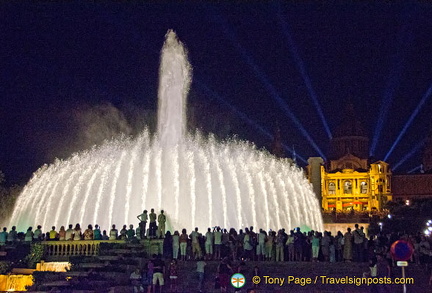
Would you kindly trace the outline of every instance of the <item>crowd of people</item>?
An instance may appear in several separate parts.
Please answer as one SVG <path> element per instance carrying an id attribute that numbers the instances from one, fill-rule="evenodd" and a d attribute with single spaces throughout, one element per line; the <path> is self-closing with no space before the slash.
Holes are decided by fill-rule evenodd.
<path id="1" fill-rule="evenodd" d="M 207 232 L 201 234 L 197 227 L 189 234 L 185 228 L 179 234 L 176 230 L 172 236 L 169 230 L 164 236 L 164 257 L 185 260 L 192 259 L 219 260 L 225 257 L 234 260 L 273 261 L 280 262 L 286 261 L 339 262 L 367 262 L 378 253 L 390 259 L 390 245 L 398 239 L 404 239 L 411 243 L 414 249 L 413 261 L 420 263 L 428 263 L 431 255 L 431 246 L 429 238 L 422 235 L 409 235 L 402 233 L 393 233 L 372 235 L 368 238 L 363 228 L 356 224 L 353 230 L 349 227 L 345 233 L 339 231 L 334 237 L 330 231 L 321 232 L 315 231 L 303 232 L 297 228 L 286 233 L 284 228 L 276 232 L 271 230 L 267 232 L 262 229 L 255 233 L 253 226 L 237 231 L 232 228 L 228 231 L 219 227 L 208 228 Z"/>
<path id="2" fill-rule="evenodd" d="M 171 262 L 166 271 L 166 276 L 170 278 L 170 286 L 176 286 L 177 272 L 177 261 L 193 260 L 197 261 L 197 272 L 200 276 L 199 289 L 201 290 L 206 261 L 213 260 L 219 261 L 217 282 L 216 286 L 223 292 L 229 287 L 229 276 L 237 272 L 242 272 L 242 264 L 250 260 L 256 261 L 297 262 L 309 261 L 314 262 L 357 262 L 368 263 L 369 270 L 363 274 L 368 277 L 391 277 L 391 268 L 394 264 L 390 251 L 391 244 L 398 240 L 406 240 L 413 246 L 414 252 L 411 261 L 423 265 L 429 270 L 432 253 L 430 239 L 421 234 L 411 235 L 404 233 L 392 233 L 372 235 L 368 238 L 363 228 L 357 224 L 352 228 L 348 227 L 345 233 L 338 232 L 334 237 L 330 231 L 319 232 L 315 231 L 303 232 L 297 228 L 286 233 L 284 229 L 277 231 L 265 231 L 261 229 L 255 233 L 253 227 L 246 228 L 238 232 L 234 229 L 226 230 L 219 227 L 208 228 L 206 233 L 201 233 L 197 227 L 189 234 L 185 228 L 180 233 L 176 230 L 172 236 L 170 231 L 166 232 L 163 242 L 163 253 L 161 258 Z M 152 279 L 147 275 L 153 271 L 147 266 L 143 268 L 141 280 L 145 280 L 141 286 L 136 288 L 136 292 L 147 292 L 145 288 L 153 288 L 159 281 L 156 277 Z M 255 275 L 259 276 L 258 267 L 256 267 Z"/>
<path id="3" fill-rule="evenodd" d="M 299 227 L 289 231 L 282 228 L 277 231 L 260 229 L 256 233 L 253 226 L 236 231 L 233 227 L 228 230 L 217 226 L 208 228 L 205 232 L 201 233 L 197 227 L 189 234 L 185 228 L 180 232 L 176 230 L 172 235 L 170 231 L 165 232 L 166 217 L 162 209 L 158 217 L 152 208 L 149 214 L 146 209 L 138 216 L 139 224 L 136 230 L 132 224 L 128 228 L 125 224 L 119 232 L 114 224 L 109 231 L 103 230 L 97 225 L 89 225 L 83 232 L 79 223 L 74 226 L 70 224 L 67 229 L 63 226 L 57 231 L 54 225 L 49 232 L 43 233 L 41 225 L 34 230 L 30 227 L 24 232 L 18 232 L 15 226 L 8 232 L 5 226 L 0 234 L 0 248 L 6 244 L 13 244 L 19 242 L 32 242 L 57 240 L 61 241 L 72 240 L 123 240 L 131 242 L 143 239 L 163 239 L 163 250 L 161 255 L 152 257 L 144 271 L 137 270 L 131 274 L 131 281 L 136 284 L 135 291 L 151 290 L 157 283 L 161 288 L 165 282 L 163 276 L 166 269 L 169 273 L 171 286 L 176 286 L 177 272 L 177 261 L 197 260 L 197 271 L 200 276 L 200 287 L 202 287 L 202 277 L 204 273 L 205 261 L 216 260 L 221 262 L 218 269 L 221 276 L 219 286 L 223 288 L 227 286 L 228 279 L 224 278 L 223 271 L 233 271 L 229 264 L 232 261 L 244 262 L 249 261 L 306 262 L 368 262 L 374 266 L 383 258 L 391 265 L 390 245 L 397 240 L 403 239 L 411 243 L 414 251 L 411 261 L 420 264 L 429 264 L 432 256 L 430 239 L 421 234 L 411 235 L 404 233 L 380 233 L 367 237 L 365 229 L 357 224 L 352 229 L 348 227 L 344 234 L 340 231 L 333 235 L 328 231 L 321 232 L 317 231 L 302 232 Z M 170 260 L 170 265 L 166 268 L 163 260 Z"/>
<path id="4" fill-rule="evenodd" d="M 15 226 L 8 232 L 5 226 L 0 234 L 0 247 L 8 243 L 46 241 L 57 240 L 61 241 L 72 240 L 121 240 L 130 241 L 159 238 L 163 239 L 163 256 L 168 259 L 191 260 L 189 259 L 219 260 L 227 257 L 233 260 L 276 261 L 313 261 L 338 262 L 345 261 L 366 262 L 378 252 L 388 256 L 391 243 L 399 239 L 404 239 L 410 242 L 415 250 L 413 260 L 418 263 L 428 263 L 431 253 L 431 245 L 428 237 L 420 234 L 414 235 L 391 233 L 367 236 L 363 227 L 356 224 L 353 230 L 349 227 L 344 234 L 340 231 L 335 235 L 328 231 L 321 232 L 315 231 L 304 232 L 297 228 L 287 232 L 283 228 L 277 231 L 259 229 L 256 233 L 253 226 L 237 231 L 233 228 L 228 230 L 215 226 L 202 233 L 196 228 L 189 234 L 185 228 L 180 232 L 176 230 L 172 235 L 170 231 L 165 232 L 166 217 L 163 210 L 157 216 L 152 208 L 149 215 L 145 209 L 142 214 L 137 216 L 140 222 L 136 230 L 132 224 L 128 228 L 125 224 L 119 231 L 114 224 L 109 231 L 103 230 L 97 225 L 88 225 L 84 232 L 79 223 L 74 226 L 70 224 L 67 229 L 63 226 L 57 231 L 54 225 L 49 232 L 43 232 L 40 224 L 34 231 L 31 226 L 24 232 L 18 232 Z"/>
<path id="5" fill-rule="evenodd" d="M 16 226 L 13 226 L 9 232 L 7 232 L 7 227 L 4 227 L 2 232 L 0 232 L 0 246 L 22 242 L 28 243 L 42 241 L 59 241 L 82 240 L 123 240 L 130 241 L 150 238 L 148 239 L 162 238 L 165 233 L 165 228 L 166 218 L 163 209 L 157 218 L 153 208 L 149 215 L 145 209 L 142 215 L 137 216 L 140 221 L 139 226 L 135 229 L 133 224 L 128 225 L 123 225 L 122 229 L 118 230 L 114 224 L 108 232 L 105 230 L 101 230 L 98 224 L 93 227 L 90 223 L 84 231 L 79 223 L 74 226 L 70 223 L 67 229 L 62 225 L 58 231 L 54 225 L 49 232 L 42 232 L 42 226 L 38 225 L 37 229 L 33 230 L 33 227 L 28 227 L 27 232 L 17 231 Z M 150 221 L 149 227 L 146 232 L 146 224 L 149 219 Z M 156 223 L 156 218 L 158 222 L 158 226 Z"/>

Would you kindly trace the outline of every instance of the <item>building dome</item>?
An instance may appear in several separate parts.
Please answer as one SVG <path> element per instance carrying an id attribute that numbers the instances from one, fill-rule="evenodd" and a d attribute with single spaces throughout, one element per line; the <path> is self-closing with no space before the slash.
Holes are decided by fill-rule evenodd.
<path id="1" fill-rule="evenodd" d="M 334 137 L 356 136 L 367 137 L 367 134 L 360 121 L 356 120 L 346 120 L 342 122 L 342 124 L 338 127 L 337 127 L 334 133 Z"/>
<path id="2" fill-rule="evenodd" d="M 346 107 L 341 124 L 337 127 L 334 133 L 334 137 L 357 136 L 367 137 L 367 134 L 360 121 L 356 117 L 353 105 L 350 102 Z"/>

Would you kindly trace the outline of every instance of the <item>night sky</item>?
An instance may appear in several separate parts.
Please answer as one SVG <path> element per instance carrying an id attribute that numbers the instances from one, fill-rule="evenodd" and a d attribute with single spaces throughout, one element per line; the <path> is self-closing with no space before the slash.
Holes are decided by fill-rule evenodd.
<path id="1" fill-rule="evenodd" d="M 382 160 L 388 155 L 387 161 L 394 166 L 400 163 L 395 172 L 408 172 L 421 164 L 421 143 L 431 128 L 432 97 L 427 95 L 432 83 L 432 5 L 420 1 L 411 3 L 367 2 L 329 5 L 294 2 L 271 2 L 181 4 L 97 4 L 84 2 L 71 4 L 17 4 L 4 1 L 0 6 L 0 168 L 5 173 L 8 184 L 25 183 L 40 166 L 53 161 L 56 157 L 63 158 L 119 133 L 134 135 L 147 126 L 154 130 L 157 101 L 158 71 L 160 52 L 166 31 L 173 28 L 187 48 L 193 71 L 193 79 L 189 96 L 189 128 L 215 133 L 220 139 L 234 135 L 253 142 L 258 146 L 269 148 L 275 127 L 279 125 L 287 156 L 293 156 L 289 149 L 294 148 L 301 166 L 304 158 L 328 154 L 329 136 L 342 121 L 346 104 L 352 102 L 355 110 L 369 135 L 374 157 Z M 389 155 L 389 151 L 405 126 L 406 131 Z"/>

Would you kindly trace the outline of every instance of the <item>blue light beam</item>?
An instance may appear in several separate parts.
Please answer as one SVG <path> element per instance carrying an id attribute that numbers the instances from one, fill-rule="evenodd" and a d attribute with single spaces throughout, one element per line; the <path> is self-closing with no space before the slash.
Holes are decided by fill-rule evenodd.
<path id="1" fill-rule="evenodd" d="M 411 174 L 417 171 L 421 170 L 422 166 L 423 165 L 420 165 L 412 169 L 407 172 L 409 174 Z"/>
<path id="2" fill-rule="evenodd" d="M 274 87 L 269 81 L 265 74 L 260 69 L 253 60 L 250 54 L 246 52 L 238 41 L 233 30 L 228 28 L 226 21 L 222 20 L 222 16 L 218 15 L 221 17 L 216 18 L 222 27 L 224 32 L 230 39 L 238 51 L 246 62 L 253 70 L 256 75 L 260 80 L 270 94 L 293 122 L 301 133 L 324 160 L 327 160 L 324 154 L 303 126 L 299 120 L 290 109 L 286 103 L 280 96 L 277 91 Z"/>
<path id="3" fill-rule="evenodd" d="M 323 113 L 322 108 L 318 100 L 316 93 L 314 89 L 310 78 L 307 72 L 306 67 L 299 53 L 296 45 L 290 33 L 288 24 L 283 16 L 280 11 L 280 6 L 277 10 L 278 19 L 281 25 L 286 38 L 289 45 L 288 47 L 292 55 L 304 81 L 310 96 L 312 99 L 319 116 L 321 119 L 326 132 L 329 139 L 332 139 L 332 134 L 329 127 L 326 119 Z"/>
<path id="4" fill-rule="evenodd" d="M 393 151 L 409 127 L 412 123 L 412 122 L 417 115 L 432 93 L 432 83 L 425 95 L 424 95 L 414 111 L 411 115 L 407 122 L 400 133 L 390 149 L 384 159 L 384 161 L 386 161 Z"/>
<path id="5" fill-rule="evenodd" d="M 239 110 L 234 106 L 228 102 L 217 93 L 209 88 L 203 83 L 198 81 L 195 78 L 195 82 L 201 89 L 209 94 L 214 98 L 230 109 L 233 112 L 250 125 L 254 127 L 267 137 L 272 140 L 274 139 L 273 135 L 263 127 L 251 119 L 245 114 Z M 285 150 L 291 153 L 295 153 L 295 150 L 294 150 L 283 144 L 282 145 Z M 307 164 L 307 160 L 303 157 L 297 154 L 296 153 L 296 157 L 300 159 L 302 162 Z"/>
<path id="6" fill-rule="evenodd" d="M 400 167 L 403 163 L 411 157 L 423 147 L 424 143 L 425 143 L 427 138 L 424 138 L 424 139 L 417 143 L 412 150 L 405 155 L 398 163 L 394 165 L 392 169 L 395 170 Z"/>
<path id="7" fill-rule="evenodd" d="M 388 78 L 381 103 L 380 112 L 378 117 L 370 150 L 370 156 L 374 155 L 384 124 L 387 118 L 388 113 L 393 100 L 394 95 L 399 85 L 399 81 L 401 77 L 404 65 L 405 57 L 406 53 L 412 42 L 413 38 L 412 30 L 411 26 L 412 22 L 409 18 L 406 25 L 402 26 L 401 30 L 399 34 L 398 43 L 398 48 L 393 58 L 393 65 Z"/>

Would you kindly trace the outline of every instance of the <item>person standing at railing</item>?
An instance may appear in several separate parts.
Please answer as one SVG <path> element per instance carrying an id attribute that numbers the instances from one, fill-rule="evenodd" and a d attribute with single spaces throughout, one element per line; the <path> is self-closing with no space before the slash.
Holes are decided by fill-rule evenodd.
<path id="1" fill-rule="evenodd" d="M 156 221 L 156 213 L 155 215 L 154 210 L 152 207 L 151 212 L 149 215 L 150 224 L 149 225 L 149 233 L 150 238 L 155 238 L 156 236 L 156 228 L 157 230 Z"/>
<path id="2" fill-rule="evenodd" d="M 121 230 L 120 229 L 120 234 L 119 239 L 122 240 L 126 240 L 127 238 L 127 226 L 125 225 L 124 224 Z"/>
<path id="3" fill-rule="evenodd" d="M 11 230 L 8 234 L 7 239 L 7 243 L 14 244 L 16 242 L 17 238 L 17 233 L 16 228 L 14 225 Z"/>
<path id="4" fill-rule="evenodd" d="M 65 237 L 67 241 L 72 240 L 73 240 L 74 232 L 73 227 L 72 229 L 73 225 L 71 224 L 69 224 L 69 228 L 66 231 L 66 235 Z"/>
<path id="5" fill-rule="evenodd" d="M 55 226 L 52 226 L 52 230 L 50 231 L 48 235 L 49 235 L 49 240 L 52 241 L 58 240 L 58 234 L 56 230 L 55 231 Z"/>
<path id="6" fill-rule="evenodd" d="M 96 223 L 95 228 L 93 232 L 93 239 L 96 240 L 102 240 L 101 230 L 100 229 L 98 223 L 97 225 Z"/>
<path id="7" fill-rule="evenodd" d="M 61 241 L 65 241 L 66 239 L 66 233 L 65 228 L 66 227 L 62 226 L 61 227 L 58 234 L 59 236 L 59 240 Z"/>
<path id="8" fill-rule="evenodd" d="M 195 228 L 195 229 L 189 236 L 191 240 L 192 248 L 192 256 L 194 259 L 195 260 L 201 259 L 202 255 L 201 249 L 199 243 L 199 238 L 201 237 L 201 233 L 198 232 L 198 227 Z"/>
<path id="9" fill-rule="evenodd" d="M 41 241 L 42 239 L 42 229 L 41 231 L 42 226 L 40 225 L 38 225 L 36 230 L 34 231 L 33 238 L 34 241 Z"/>
<path id="10" fill-rule="evenodd" d="M 109 240 L 109 236 L 107 235 L 107 231 L 105 230 L 103 230 L 103 233 L 101 237 L 101 240 Z"/>
<path id="11" fill-rule="evenodd" d="M 215 226 L 213 230 L 214 244 L 214 259 L 216 260 L 220 260 L 221 256 L 222 237 L 222 234 L 221 229 L 218 225 L 216 228 Z"/>
<path id="12" fill-rule="evenodd" d="M 211 230 L 211 228 L 208 228 L 208 230 L 206 234 L 205 235 L 205 249 L 206 255 L 205 259 L 208 260 L 212 259 L 213 255 L 213 233 Z"/>
<path id="13" fill-rule="evenodd" d="M 88 227 L 83 234 L 84 241 L 85 240 L 93 240 L 94 236 L 93 229 L 92 225 L 88 225 Z"/>
<path id="14" fill-rule="evenodd" d="M 7 237 L 8 239 L 7 227 L 4 227 L 2 232 L 0 232 L 0 246 L 4 246 L 6 243 Z"/>
<path id="15" fill-rule="evenodd" d="M 182 233 L 179 238 L 180 250 L 181 260 L 184 261 L 186 260 L 186 255 L 188 239 L 187 231 L 186 229 L 182 229 Z"/>
<path id="16" fill-rule="evenodd" d="M 132 242 L 135 238 L 135 231 L 132 224 L 130 224 L 129 228 L 126 233 L 127 239 L 128 242 Z"/>
<path id="17" fill-rule="evenodd" d="M 73 238 L 73 240 L 81 240 L 82 235 L 80 225 L 77 223 L 74 229 Z"/>
<path id="18" fill-rule="evenodd" d="M 145 238 L 146 229 L 146 225 L 148 220 L 148 217 L 147 210 L 144 210 L 142 214 L 138 215 L 137 217 L 140 222 L 139 224 L 140 230 L 140 238 L 143 239 Z"/>
<path id="19" fill-rule="evenodd" d="M 116 225 L 112 225 L 112 229 L 110 231 L 109 240 L 117 240 L 118 236 L 118 230 L 116 229 Z"/>
<path id="20" fill-rule="evenodd" d="M 158 229 L 160 238 L 163 238 L 165 234 L 165 230 L 166 216 L 164 214 L 164 210 L 161 210 L 161 212 L 158 217 Z"/>
<path id="21" fill-rule="evenodd" d="M 28 243 L 31 243 L 33 239 L 33 234 L 32 227 L 30 227 L 27 229 L 27 233 L 26 231 L 24 241 Z"/>
<path id="22" fill-rule="evenodd" d="M 178 259 L 178 256 L 180 244 L 179 240 L 180 236 L 178 231 L 175 231 L 172 237 L 173 253 L 173 257 L 174 259 Z"/>

